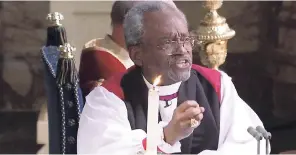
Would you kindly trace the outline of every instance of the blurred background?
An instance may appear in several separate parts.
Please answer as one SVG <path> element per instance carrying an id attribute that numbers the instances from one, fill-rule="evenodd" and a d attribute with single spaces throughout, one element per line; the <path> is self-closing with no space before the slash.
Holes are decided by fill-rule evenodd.
<path id="1" fill-rule="evenodd" d="M 110 13 L 112 2 L 97 1 L 87 2 L 69 1 L 65 2 L 59 1 L 50 2 L 42 1 L 23 1 L 19 2 L 1 1 L 0 6 L 0 131 L 0 153 L 37 153 L 46 142 L 37 142 L 37 123 L 41 107 L 46 104 L 46 99 L 44 86 L 43 67 L 41 63 L 40 48 L 45 44 L 47 23 L 46 18 L 47 14 L 54 11 L 62 13 L 66 19 L 61 22 L 66 28 L 69 42 L 77 48 L 75 55 L 77 69 L 79 65 L 80 53 L 83 44 L 93 38 L 103 37 L 110 32 Z M 231 76 L 240 96 L 255 110 L 273 136 L 272 141 L 272 153 L 278 153 L 296 149 L 296 43 L 296 2 L 288 1 L 259 1 L 243 1 L 239 2 L 228 1 L 223 3 L 222 8 L 218 10 L 220 15 L 225 17 L 230 27 L 236 31 L 236 36 L 229 41 L 227 60 L 221 68 Z M 175 1 L 176 5 L 186 14 L 191 30 L 197 29 L 200 21 L 204 16 L 204 11 L 200 2 L 192 1 Z M 194 61 L 199 64 L 199 58 L 195 52 Z M 46 127 L 43 131 L 46 137 Z"/>

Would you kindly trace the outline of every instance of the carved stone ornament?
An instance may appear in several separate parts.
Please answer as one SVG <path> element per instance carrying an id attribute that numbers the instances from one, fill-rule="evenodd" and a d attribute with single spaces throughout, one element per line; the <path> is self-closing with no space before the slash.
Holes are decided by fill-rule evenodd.
<path id="1" fill-rule="evenodd" d="M 218 14 L 217 11 L 222 5 L 223 0 L 207 0 L 203 3 L 203 7 L 207 10 L 207 12 L 203 20 L 201 21 L 199 26 L 195 33 L 197 38 L 197 44 L 199 48 L 199 53 L 201 61 L 202 64 L 210 68 L 218 70 L 220 65 L 222 65 L 225 61 L 227 54 L 227 41 L 233 37 L 235 36 L 235 31 L 230 28 L 226 22 L 226 19 Z"/>

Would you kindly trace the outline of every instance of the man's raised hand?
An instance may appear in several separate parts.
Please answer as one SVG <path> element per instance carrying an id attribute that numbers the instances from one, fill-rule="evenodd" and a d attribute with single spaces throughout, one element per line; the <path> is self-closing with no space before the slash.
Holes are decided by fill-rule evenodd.
<path id="1" fill-rule="evenodd" d="M 203 113 L 205 110 L 204 108 L 199 106 L 199 104 L 195 101 L 189 100 L 184 102 L 178 106 L 175 110 L 173 114 L 172 120 L 169 123 L 164 129 L 164 133 L 165 139 L 166 142 L 172 145 L 178 141 L 187 137 L 191 134 L 196 127 L 198 127 L 203 117 Z M 193 122 L 197 124 L 192 124 Z"/>

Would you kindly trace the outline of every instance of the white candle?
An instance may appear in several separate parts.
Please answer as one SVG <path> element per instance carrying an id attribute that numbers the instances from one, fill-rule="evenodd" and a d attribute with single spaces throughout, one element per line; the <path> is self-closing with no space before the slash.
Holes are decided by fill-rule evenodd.
<path id="1" fill-rule="evenodd" d="M 160 139 L 160 135 L 158 132 L 158 124 L 159 106 L 159 92 L 157 88 L 157 85 L 160 81 L 160 76 L 158 76 L 155 80 L 153 84 L 153 88 L 149 89 L 148 96 L 148 104 L 147 123 L 147 136 L 146 151 L 145 155 L 157 155 L 157 145 Z"/>

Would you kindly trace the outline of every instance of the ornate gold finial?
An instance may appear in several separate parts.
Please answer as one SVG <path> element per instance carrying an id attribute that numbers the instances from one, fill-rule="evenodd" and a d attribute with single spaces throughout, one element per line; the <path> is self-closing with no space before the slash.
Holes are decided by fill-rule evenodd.
<path id="1" fill-rule="evenodd" d="M 64 19 L 63 15 L 61 13 L 57 12 L 52 12 L 54 13 L 50 13 L 48 14 L 46 19 L 49 20 L 51 26 L 60 26 L 63 25 L 59 22 Z"/>
<path id="2" fill-rule="evenodd" d="M 206 0 L 203 5 L 203 6 L 207 11 L 207 12 L 204 18 L 200 23 L 200 25 L 196 32 L 197 37 L 197 41 L 200 48 L 199 54 L 201 59 L 201 62 L 209 68 L 218 69 L 220 65 L 222 65 L 225 61 L 227 53 L 227 41 L 233 37 L 235 36 L 235 31 L 229 28 L 228 24 L 226 23 L 226 19 L 218 14 L 217 11 L 222 5 L 223 0 Z"/>
<path id="3" fill-rule="evenodd" d="M 60 53 L 61 51 L 60 57 L 63 58 L 73 58 L 74 56 L 73 57 L 73 52 L 76 51 L 76 48 L 72 46 L 68 43 L 64 43 L 66 44 L 60 46 L 59 49 Z"/>

